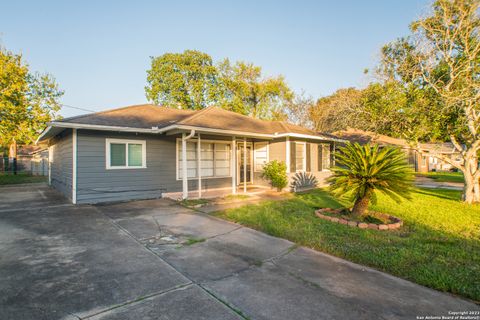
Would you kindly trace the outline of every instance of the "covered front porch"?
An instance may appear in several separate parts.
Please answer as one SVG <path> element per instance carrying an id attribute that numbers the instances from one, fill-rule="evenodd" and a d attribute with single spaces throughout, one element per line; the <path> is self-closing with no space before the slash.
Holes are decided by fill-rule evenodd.
<path id="1" fill-rule="evenodd" d="M 210 132 L 200 132 L 192 130 L 188 132 L 182 132 L 177 139 L 177 178 L 182 184 L 181 192 L 164 194 L 164 196 L 176 199 L 216 198 L 231 194 L 255 194 L 267 190 L 265 182 L 260 178 L 261 168 L 268 160 L 268 140 L 260 137 L 245 136 L 241 137 L 237 136 L 214 135 Z"/>

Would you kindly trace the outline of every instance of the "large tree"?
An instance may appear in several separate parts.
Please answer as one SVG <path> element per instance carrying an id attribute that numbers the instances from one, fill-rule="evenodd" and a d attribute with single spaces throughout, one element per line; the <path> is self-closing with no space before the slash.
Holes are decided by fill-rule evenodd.
<path id="1" fill-rule="evenodd" d="M 313 128 L 313 124 L 312 120 L 310 116 L 310 112 L 311 108 L 315 105 L 315 101 L 312 97 L 305 94 L 305 92 L 301 92 L 300 94 L 295 94 L 294 98 L 288 103 L 285 110 L 288 120 L 292 123 L 308 128 Z"/>
<path id="2" fill-rule="evenodd" d="M 216 68 L 211 57 L 205 53 L 193 50 L 187 50 L 182 53 L 167 53 L 158 57 L 151 57 L 151 67 L 147 72 L 147 80 L 148 84 L 145 88 L 147 99 L 157 104 L 161 104 L 169 107 L 185 109 L 201 109 L 218 102 L 221 95 Z"/>
<path id="3" fill-rule="evenodd" d="M 404 131 L 413 145 L 419 148 L 418 142 L 428 130 L 439 138 L 447 136 L 461 156 L 460 162 L 432 151 L 432 155 L 449 163 L 463 172 L 465 179 L 464 200 L 469 203 L 480 202 L 480 188 L 479 181 L 480 175 L 478 154 L 480 149 L 480 32 L 480 18 L 479 14 L 480 0 L 436 0 L 427 16 L 411 23 L 411 36 L 393 42 L 383 48 L 380 70 L 386 81 L 394 81 L 402 85 L 406 93 L 420 94 L 420 99 L 431 100 L 430 104 L 408 104 L 410 117 L 403 117 L 415 121 L 405 122 L 407 126 Z"/>
<path id="4" fill-rule="evenodd" d="M 3 48 L 0 48 L 0 145 L 4 147 L 13 146 L 11 156 L 16 157 L 16 144 L 29 144 L 34 142 L 38 136 L 39 132 L 45 127 L 46 123 L 57 117 L 60 106 L 58 99 L 63 95 L 63 91 L 59 90 L 54 78 L 47 74 L 31 73 L 27 65 L 24 61 L 21 55 L 15 54 Z"/>
<path id="5" fill-rule="evenodd" d="M 239 62 L 232 64 L 226 59 L 218 64 L 219 78 L 222 87 L 223 97 L 222 106 L 226 109 L 256 118 L 273 120 L 284 119 L 286 118 L 285 110 L 293 97 L 293 93 L 288 86 L 283 76 L 270 77 L 266 77 L 262 75 L 261 67 L 249 63 Z"/>
<path id="6" fill-rule="evenodd" d="M 359 127 L 362 126 L 358 118 L 354 116 L 359 112 L 359 105 L 362 92 L 359 90 L 354 88 L 338 89 L 336 92 L 329 96 L 323 97 L 318 99 L 315 104 L 310 105 L 308 112 L 311 123 L 314 130 L 325 132 L 333 132 L 346 129 L 351 126 Z"/>

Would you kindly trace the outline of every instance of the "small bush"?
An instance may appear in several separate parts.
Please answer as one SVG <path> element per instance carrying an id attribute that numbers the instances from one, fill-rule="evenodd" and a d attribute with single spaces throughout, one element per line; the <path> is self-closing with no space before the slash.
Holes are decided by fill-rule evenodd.
<path id="1" fill-rule="evenodd" d="M 277 188 L 278 191 L 280 191 L 288 185 L 288 179 L 286 171 L 286 166 L 284 162 L 276 161 L 278 160 L 273 160 L 264 165 L 262 174 L 262 178 L 266 179 L 270 182 L 271 186 Z"/>

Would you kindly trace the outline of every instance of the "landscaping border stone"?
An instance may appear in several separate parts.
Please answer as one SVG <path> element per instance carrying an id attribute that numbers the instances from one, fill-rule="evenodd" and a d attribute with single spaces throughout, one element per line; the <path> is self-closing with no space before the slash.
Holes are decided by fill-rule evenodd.
<path id="1" fill-rule="evenodd" d="M 393 230 L 398 229 L 403 225 L 403 221 L 397 217 L 386 214 L 376 213 L 381 215 L 385 218 L 389 219 L 393 223 L 376 225 L 378 224 L 359 222 L 351 220 L 344 217 L 333 217 L 329 215 L 323 214 L 328 212 L 330 214 L 336 214 L 340 215 L 344 209 L 321 208 L 315 211 L 316 216 L 324 220 L 347 225 L 351 227 L 357 227 L 362 229 L 385 230 Z"/>

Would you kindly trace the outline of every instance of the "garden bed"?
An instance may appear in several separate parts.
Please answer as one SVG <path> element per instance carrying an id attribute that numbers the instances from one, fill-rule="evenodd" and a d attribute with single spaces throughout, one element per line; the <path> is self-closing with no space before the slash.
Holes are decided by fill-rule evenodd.
<path id="1" fill-rule="evenodd" d="M 400 219 L 391 215 L 386 214 L 377 212 L 369 212 L 369 215 L 361 221 L 354 220 L 349 214 L 351 212 L 347 209 L 343 208 L 338 209 L 326 208 L 322 208 L 315 211 L 316 216 L 322 219 L 341 224 L 347 225 L 351 227 L 357 227 L 361 229 L 388 230 L 392 230 L 399 229 L 403 225 L 403 221 Z"/>

